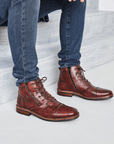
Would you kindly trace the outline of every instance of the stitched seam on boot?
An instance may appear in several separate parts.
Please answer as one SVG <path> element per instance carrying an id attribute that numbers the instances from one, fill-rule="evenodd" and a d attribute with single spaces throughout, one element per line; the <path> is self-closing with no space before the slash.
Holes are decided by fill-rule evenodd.
<path id="1" fill-rule="evenodd" d="M 23 106 L 25 109 L 25 104 L 24 99 L 19 93 L 18 96 L 19 97 L 23 100 Z M 17 104 L 18 104 L 18 103 L 17 102 Z"/>
<path id="2" fill-rule="evenodd" d="M 62 81 L 59 77 L 59 81 L 61 81 L 64 85 L 66 89 L 68 89 L 66 85 L 63 80 Z"/>

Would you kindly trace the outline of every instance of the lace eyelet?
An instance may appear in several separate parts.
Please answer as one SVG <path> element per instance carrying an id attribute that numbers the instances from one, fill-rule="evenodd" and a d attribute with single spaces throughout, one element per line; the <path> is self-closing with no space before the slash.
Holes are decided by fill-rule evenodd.
<path id="1" fill-rule="evenodd" d="M 35 83 L 32 83 L 33 86 Z"/>
<path id="2" fill-rule="evenodd" d="M 40 102 L 39 104 L 38 102 L 38 106 L 41 106 Z"/>

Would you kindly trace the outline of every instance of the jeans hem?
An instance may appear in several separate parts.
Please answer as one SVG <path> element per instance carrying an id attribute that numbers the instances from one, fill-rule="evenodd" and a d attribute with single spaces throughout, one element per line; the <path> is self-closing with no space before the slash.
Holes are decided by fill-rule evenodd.
<path id="1" fill-rule="evenodd" d="M 60 68 L 64 68 L 68 67 L 77 66 L 81 64 L 79 63 L 77 64 L 66 64 L 62 66 L 60 66 Z"/>
<path id="2" fill-rule="evenodd" d="M 19 83 L 16 83 L 17 88 L 21 83 L 25 83 L 36 80 L 40 77 L 38 76 L 35 77 L 29 80 L 25 80 Z"/>

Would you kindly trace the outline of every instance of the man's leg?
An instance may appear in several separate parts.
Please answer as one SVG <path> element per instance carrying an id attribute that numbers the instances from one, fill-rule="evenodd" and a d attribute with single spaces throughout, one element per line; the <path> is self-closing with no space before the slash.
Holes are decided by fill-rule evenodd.
<path id="1" fill-rule="evenodd" d="M 0 25 L 2 25 L 6 20 L 7 22 L 8 16 L 8 9 L 10 5 L 10 0 L 9 1 L 7 0 L 3 0 L 5 1 L 0 1 Z"/>
<path id="2" fill-rule="evenodd" d="M 64 105 L 59 102 L 48 93 L 45 89 L 42 83 L 46 80 L 45 76 L 43 79 L 38 78 L 38 73 L 37 62 L 37 57 L 35 48 L 37 31 L 37 25 L 39 12 L 40 2 L 39 0 L 11 0 L 11 4 L 9 8 L 8 21 L 8 32 L 11 51 L 14 64 L 13 71 L 13 76 L 18 79 L 16 83 L 16 84 L 19 88 L 16 108 L 17 112 L 23 114 L 28 115 L 33 114 L 45 120 L 58 121 L 65 120 L 69 120 L 77 118 L 79 115 L 78 111 L 74 108 Z"/>
<path id="3" fill-rule="evenodd" d="M 86 4 L 86 0 L 85 1 L 84 3 L 81 3 L 80 0 L 69 2 L 66 0 L 62 0 L 62 11 L 60 25 L 60 36 L 61 46 L 61 50 L 58 55 L 61 60 L 59 62 L 61 68 L 62 68 L 79 65 L 80 63 L 80 56 L 81 58 L 80 49 L 82 41 L 84 25 L 85 15 Z"/>
<path id="4" fill-rule="evenodd" d="M 37 31 L 38 18 L 40 5 L 40 0 L 11 0 L 11 4 L 9 8 L 8 21 L 8 33 L 10 46 L 13 60 L 14 64 L 13 71 L 13 76 L 18 79 L 16 83 L 16 84 L 18 87 L 20 83 L 30 82 L 28 81 L 34 80 L 38 78 L 38 72 L 39 70 L 37 66 L 37 62 L 38 62 L 35 48 Z"/>
<path id="5" fill-rule="evenodd" d="M 86 6 L 86 0 L 82 3 L 81 4 L 80 0 L 73 1 L 68 3 L 67 0 L 63 0 L 62 15 L 61 17 L 60 32 L 61 46 L 61 50 L 58 55 L 61 60 L 59 61 L 60 67 L 60 76 L 58 84 L 58 94 L 61 95 L 68 96 L 77 95 L 83 98 L 90 99 L 104 99 L 111 98 L 113 95 L 112 91 L 95 87 L 84 77 L 83 71 L 84 71 L 80 66 L 80 58 L 81 54 L 80 53 L 80 49 L 82 41 L 83 32 L 84 26 L 85 10 Z"/>

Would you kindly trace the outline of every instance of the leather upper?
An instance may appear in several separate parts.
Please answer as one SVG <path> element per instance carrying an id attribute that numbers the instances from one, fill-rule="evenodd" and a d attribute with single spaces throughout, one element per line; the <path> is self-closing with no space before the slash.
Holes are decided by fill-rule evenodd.
<path id="1" fill-rule="evenodd" d="M 76 93 L 85 98 L 90 99 L 99 99 L 106 98 L 114 96 L 113 95 L 112 91 L 105 89 L 93 86 L 85 77 L 84 75 L 84 71 L 80 66 L 80 65 L 78 66 L 73 66 L 69 68 L 61 68 L 60 71 L 60 76 L 58 84 L 58 90 L 64 91 L 68 91 Z"/>
<path id="2" fill-rule="evenodd" d="M 43 86 L 42 82 L 46 81 L 45 80 L 45 78 L 41 79 L 40 78 L 34 81 L 31 81 L 27 83 L 24 83 L 20 84 L 18 92 L 17 106 L 23 108 L 25 108 L 38 114 L 39 115 L 40 115 L 47 118 L 67 118 L 69 117 L 78 115 L 78 111 L 74 108 L 67 106 L 59 102 L 47 92 Z"/>

